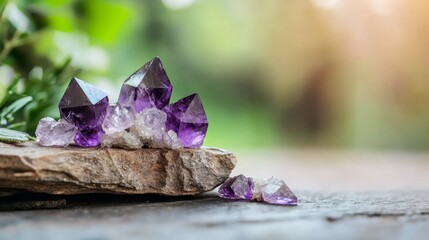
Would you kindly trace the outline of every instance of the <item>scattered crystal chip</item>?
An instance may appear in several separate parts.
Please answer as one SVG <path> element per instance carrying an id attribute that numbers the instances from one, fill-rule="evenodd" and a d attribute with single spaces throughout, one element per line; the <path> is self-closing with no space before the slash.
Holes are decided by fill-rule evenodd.
<path id="1" fill-rule="evenodd" d="M 72 143 L 78 129 L 73 125 L 62 119 L 57 121 L 50 117 L 45 117 L 40 120 L 36 130 L 36 141 L 39 145 L 46 146 L 59 146 L 63 147 L 67 146 Z"/>
<path id="2" fill-rule="evenodd" d="M 265 202 L 270 204 L 281 205 L 285 205 L 292 206 L 297 205 L 298 200 L 294 193 L 290 189 L 283 180 L 274 177 L 267 180 L 263 179 L 255 179 L 246 177 L 243 175 L 239 175 L 234 177 L 229 178 L 220 186 L 219 191 L 219 197 L 232 200 L 254 200 L 260 202 Z"/>

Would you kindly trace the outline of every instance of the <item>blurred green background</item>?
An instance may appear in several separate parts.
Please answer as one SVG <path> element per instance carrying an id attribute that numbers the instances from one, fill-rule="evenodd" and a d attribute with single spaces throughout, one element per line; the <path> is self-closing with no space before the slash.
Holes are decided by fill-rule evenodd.
<path id="1" fill-rule="evenodd" d="M 161 0 L 132 1 L 90 0 L 22 0 L 10 1 L 0 0 L 1 13 L 0 24 L 0 125 L 32 133 L 39 119 L 47 115 L 58 117 L 57 105 L 66 85 L 72 76 L 76 76 L 97 86 L 109 94 L 111 102 L 116 101 L 122 81 L 154 56 L 160 57 L 174 87 L 172 102 L 197 91 L 202 98 L 210 123 L 205 145 L 236 149 L 247 148 L 310 147 L 375 149 L 399 149 L 420 150 L 429 148 L 429 13 L 429 2 L 425 0 L 287 0 L 274 0 L 262 2 L 257 0 Z"/>

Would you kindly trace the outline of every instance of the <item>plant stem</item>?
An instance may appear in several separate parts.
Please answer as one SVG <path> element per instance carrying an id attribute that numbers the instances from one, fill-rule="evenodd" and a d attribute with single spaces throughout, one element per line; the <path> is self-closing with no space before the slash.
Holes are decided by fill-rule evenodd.
<path id="1" fill-rule="evenodd" d="M 13 35 L 11 39 L 9 40 L 5 40 L 4 44 L 4 48 L 3 49 L 0 53 L 0 64 L 2 63 L 13 48 L 19 44 L 16 44 L 20 41 L 17 41 L 19 37 L 19 33 L 17 30 Z"/>

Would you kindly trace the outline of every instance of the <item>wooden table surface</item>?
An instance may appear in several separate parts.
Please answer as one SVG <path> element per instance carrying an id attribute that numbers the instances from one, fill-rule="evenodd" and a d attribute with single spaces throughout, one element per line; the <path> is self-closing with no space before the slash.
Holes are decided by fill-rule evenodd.
<path id="1" fill-rule="evenodd" d="M 178 198 L 169 198 L 153 196 L 117 196 L 107 195 L 55 196 L 21 194 L 13 196 L 0 197 L 0 236 L 0 240 L 33 239 L 47 240 L 52 239 L 202 239 L 390 239 L 429 239 L 429 155 L 424 153 L 414 153 L 392 152 L 386 153 L 372 152 L 304 151 L 269 150 L 271 151 L 236 151 L 239 161 L 235 172 L 257 177 L 268 177 L 272 175 L 284 178 L 299 199 L 299 205 L 295 207 L 274 206 L 260 203 L 222 200 L 213 192 L 194 197 Z M 14 211 L 28 207 L 51 208 L 47 209 Z"/>

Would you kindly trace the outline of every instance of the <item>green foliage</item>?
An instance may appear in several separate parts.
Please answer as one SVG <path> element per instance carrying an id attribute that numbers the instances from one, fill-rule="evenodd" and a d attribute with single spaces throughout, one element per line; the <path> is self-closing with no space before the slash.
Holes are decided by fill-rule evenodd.
<path id="1" fill-rule="evenodd" d="M 14 114 L 20 110 L 33 100 L 34 99 L 30 96 L 25 96 L 27 97 L 23 97 L 4 107 L 0 113 L 0 123 L 2 123 L 2 125 L 5 125 L 9 122 L 13 122 L 14 120 Z"/>
<path id="2" fill-rule="evenodd" d="M 23 142 L 31 140 L 34 140 L 34 138 L 32 137 L 27 133 L 9 129 L 5 128 L 0 128 L 0 141 L 11 143 Z"/>
<path id="3" fill-rule="evenodd" d="M 272 112 L 265 111 L 270 107 L 256 105 L 252 91 L 243 90 L 240 83 L 250 83 L 258 75 L 251 71 L 254 65 L 248 65 L 252 58 L 253 47 L 242 43 L 244 33 L 237 38 L 238 31 L 229 13 L 225 11 L 220 2 L 198 1 L 191 8 L 177 9 L 171 8 L 163 1 L 146 0 L 142 1 L 126 0 L 121 1 L 101 0 L 0 0 L 0 128 L 19 130 L 33 134 L 39 120 L 44 116 L 59 117 L 57 106 L 66 84 L 80 69 L 85 70 L 77 76 L 89 82 L 94 81 L 104 91 L 113 96 L 124 79 L 153 56 L 161 57 L 175 88 L 172 101 L 195 92 L 201 93 L 211 125 L 205 144 L 227 147 L 248 146 L 271 146 L 276 142 L 278 133 Z M 232 82 L 237 82 L 237 87 L 231 86 Z"/>
<path id="4" fill-rule="evenodd" d="M 23 133 L 19 134 L 19 132 L 6 130 L 6 128 L 11 129 L 34 133 L 35 129 L 40 118 L 47 115 L 54 108 L 59 98 L 61 93 L 60 89 L 64 86 L 66 82 L 76 70 L 70 67 L 70 59 L 67 59 L 62 65 L 57 66 L 45 55 L 36 53 L 34 45 L 37 41 L 40 32 L 44 31 L 46 25 L 44 25 L 44 16 L 23 4 L 19 1 L 6 1 L 0 3 L 0 72 L 2 71 L 14 75 L 13 79 L 7 79 L 7 74 L 0 74 L 1 79 L 0 90 L 0 127 L 1 129 L 0 140 L 7 141 L 23 141 L 31 139 Z"/>

